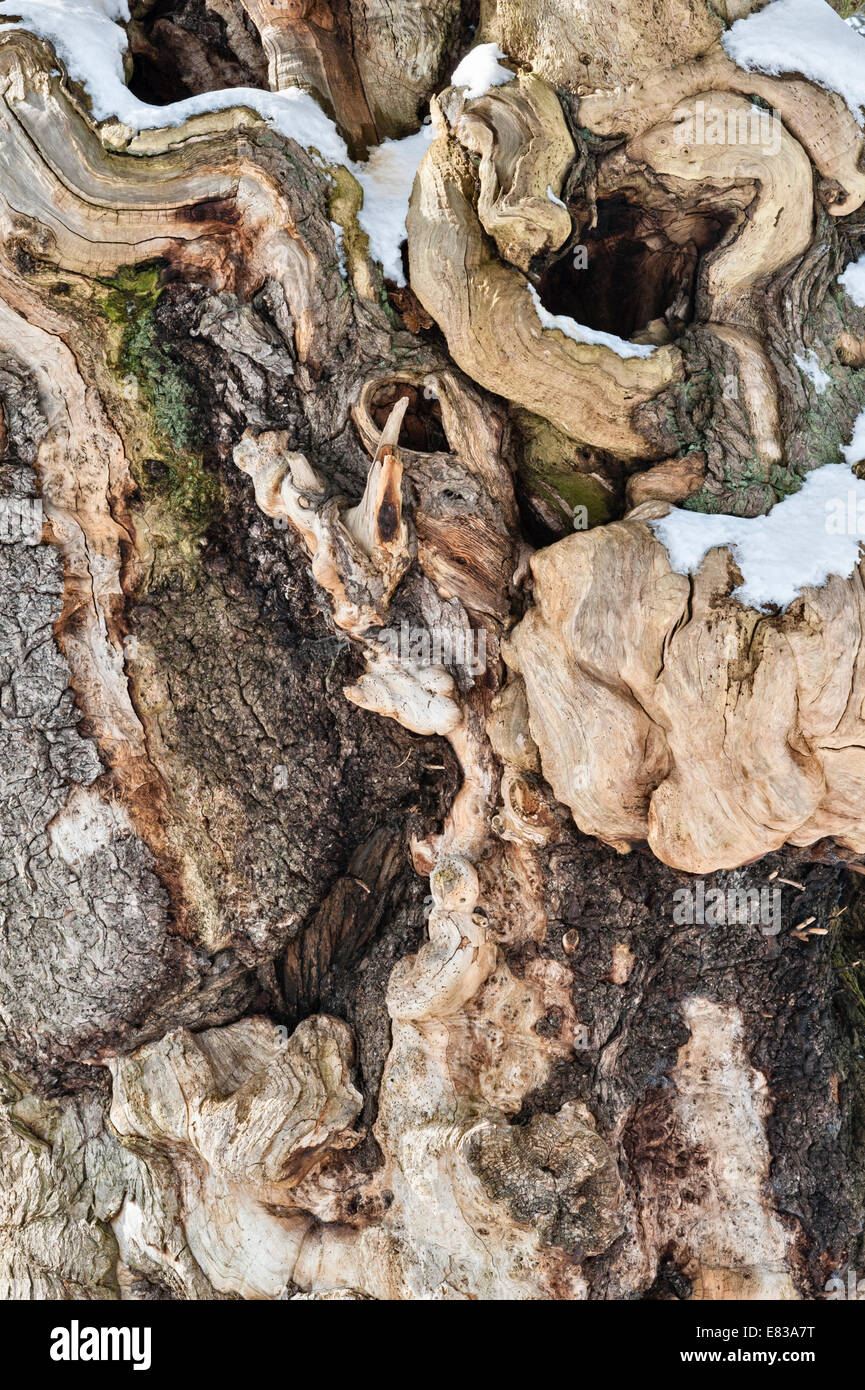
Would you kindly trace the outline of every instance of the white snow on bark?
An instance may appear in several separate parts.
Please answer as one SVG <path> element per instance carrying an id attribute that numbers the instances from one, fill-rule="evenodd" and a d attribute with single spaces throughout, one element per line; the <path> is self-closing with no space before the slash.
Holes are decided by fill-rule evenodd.
<path id="1" fill-rule="evenodd" d="M 451 78 L 451 85 L 464 89 L 466 98 L 470 100 L 478 98 L 486 94 L 492 86 L 504 85 L 514 80 L 514 73 L 501 66 L 500 60 L 508 57 L 498 47 L 495 42 L 478 45 L 465 56 L 454 71 Z"/>
<path id="2" fill-rule="evenodd" d="M 858 416 L 854 426 L 851 443 L 841 449 L 845 459 L 851 466 L 865 460 L 865 410 Z"/>
<path id="3" fill-rule="evenodd" d="M 528 287 L 537 314 L 543 328 L 549 330 L 558 330 L 577 343 L 607 347 L 622 358 L 650 357 L 656 350 L 654 346 L 629 342 L 615 335 L 592 329 L 567 316 L 554 314 L 545 308 L 535 287 L 529 283 Z"/>
<path id="4" fill-rule="evenodd" d="M 799 369 L 813 384 L 818 394 L 822 394 L 832 383 L 831 378 L 820 365 L 816 354 L 812 349 L 805 354 L 794 353 L 794 361 Z"/>
<path id="5" fill-rule="evenodd" d="M 86 89 L 96 121 L 116 119 L 135 132 L 179 126 L 192 116 L 243 106 L 254 111 L 282 135 L 317 153 L 325 164 L 346 165 L 364 188 L 364 205 L 358 219 L 369 238 L 371 256 L 382 264 L 385 275 L 404 285 L 400 249 L 405 236 L 405 216 L 417 166 L 433 133 L 429 125 L 403 140 L 388 140 L 372 151 L 367 162 L 352 162 L 337 127 L 310 94 L 297 87 L 271 92 L 245 86 L 205 93 L 160 107 L 141 101 L 126 87 L 123 58 L 127 48 L 126 34 L 119 21 L 129 21 L 128 0 L 0 0 L 0 17 L 11 21 L 0 25 L 0 32 L 23 27 L 52 43 L 72 79 Z"/>
<path id="6" fill-rule="evenodd" d="M 737 21 L 722 38 L 722 44 L 730 58 L 743 69 L 772 75 L 799 74 L 817 85 L 841 95 L 861 127 L 865 125 L 865 37 L 849 25 L 823 0 L 772 0 L 766 7 Z"/>
<path id="7" fill-rule="evenodd" d="M 732 595 L 742 603 L 762 611 L 774 604 L 785 610 L 807 587 L 820 588 L 833 575 L 848 579 L 860 559 L 860 545 L 865 539 L 865 483 L 842 464 L 830 464 L 810 472 L 798 492 L 778 503 L 767 515 L 746 519 L 723 514 L 711 515 L 674 508 L 665 517 L 648 523 L 666 549 L 672 570 L 682 574 L 696 573 L 708 551 L 717 547 L 730 547 L 743 579 Z M 865 411 L 857 423 L 853 444 L 843 451 L 849 463 L 865 457 Z"/>
<path id="8" fill-rule="evenodd" d="M 179 126 L 191 116 L 246 105 L 268 121 L 285 136 L 318 151 L 327 162 L 346 163 L 346 147 L 335 126 L 309 94 L 296 88 L 275 93 L 244 87 L 201 94 L 160 107 L 141 101 L 126 87 L 123 60 L 127 47 L 126 33 L 117 21 L 130 19 L 126 0 L 0 0 L 0 17 L 21 18 L 23 24 L 10 23 L 0 26 L 3 30 L 24 27 L 52 43 L 72 79 L 82 84 L 89 96 L 94 117 L 100 121 L 115 118 L 135 131 Z"/>
<path id="9" fill-rule="evenodd" d="M 430 123 L 411 136 L 388 140 L 371 150 L 366 164 L 350 166 L 364 189 L 364 203 L 358 215 L 358 222 L 369 238 L 371 253 L 381 262 L 385 276 L 402 286 L 406 283 L 402 267 L 401 246 L 406 237 L 405 221 L 414 180 L 421 158 L 434 137 L 434 127 Z"/>
<path id="10" fill-rule="evenodd" d="M 838 282 L 846 292 L 850 299 L 859 307 L 865 308 L 865 253 L 858 261 L 850 263 L 838 278 Z"/>

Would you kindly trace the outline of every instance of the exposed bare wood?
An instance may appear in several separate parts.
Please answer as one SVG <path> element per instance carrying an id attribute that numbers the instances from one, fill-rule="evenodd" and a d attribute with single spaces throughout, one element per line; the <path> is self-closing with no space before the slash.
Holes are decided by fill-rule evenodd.
<path id="1" fill-rule="evenodd" d="M 581 84 L 612 86 L 633 81 L 660 68 L 665 69 L 680 61 L 683 54 L 696 56 L 704 51 L 721 33 L 721 9 L 692 6 L 685 0 L 664 0 L 658 8 L 637 6 L 616 11 L 614 24 L 608 6 L 598 0 L 482 0 L 482 36 L 498 41 L 510 55 L 527 63 L 554 85 L 577 90 Z M 755 7 L 750 0 L 744 0 L 742 11 Z"/>
<path id="2" fill-rule="evenodd" d="M 701 58 L 689 63 L 657 69 L 636 83 L 611 90 L 581 92 L 580 122 L 599 134 L 637 136 L 671 118 L 672 113 L 703 93 L 705 105 L 712 111 L 720 93 L 754 94 L 772 107 L 791 134 L 801 143 L 826 182 L 821 200 L 834 216 L 844 216 L 856 210 L 865 199 L 865 174 L 862 167 L 863 136 L 846 104 L 838 95 L 801 80 L 772 78 L 756 72 L 743 73 L 726 55 L 720 45 L 713 45 Z"/>
<path id="3" fill-rule="evenodd" d="M 860 654 L 863 595 L 861 573 L 807 592 L 784 615 L 765 617 L 729 598 L 729 553 L 714 549 L 694 579 L 671 572 L 665 551 L 644 522 L 664 511 L 648 501 L 623 521 L 562 542 L 534 557 L 535 606 L 513 633 L 505 652 L 526 683 L 530 727 L 544 771 L 560 800 L 570 806 L 580 827 L 624 851 L 645 840 L 663 861 L 694 874 L 735 867 L 788 843 L 808 846 L 828 836 L 859 855 L 865 846 L 862 806 Z M 619 578 L 616 618 L 610 621 L 603 577 L 613 571 Z"/>
<path id="4" fill-rule="evenodd" d="M 444 331 L 454 360 L 483 386 L 551 420 L 573 438 L 616 452 L 646 457 L 652 449 L 630 423 L 634 407 L 681 377 L 677 350 L 662 347 L 652 357 L 625 359 L 607 347 L 574 342 L 556 329 L 544 329 L 533 306 L 526 278 L 489 255 L 473 201 L 474 183 L 470 163 L 442 121 L 437 139 L 423 159 L 408 218 L 410 262 L 415 293 Z"/>

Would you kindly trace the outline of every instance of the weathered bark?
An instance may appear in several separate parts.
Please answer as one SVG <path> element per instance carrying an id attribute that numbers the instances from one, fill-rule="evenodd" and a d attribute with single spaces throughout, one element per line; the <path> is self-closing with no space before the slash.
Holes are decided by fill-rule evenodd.
<path id="1" fill-rule="evenodd" d="M 242 106 L 139 132 L 94 115 L 45 42 L 16 28 L 0 35 L 0 787 L 0 1226 L 0 1287 L 8 1298 L 815 1298 L 835 1270 L 861 1262 L 865 1201 L 863 1035 L 863 598 L 860 568 L 767 615 L 739 602 L 731 554 L 715 549 L 695 577 L 676 574 L 649 523 L 686 497 L 693 508 L 758 516 L 847 440 L 864 398 L 865 315 L 833 282 L 863 247 L 863 131 L 842 99 L 801 76 L 743 73 L 719 44 L 726 25 L 752 6 L 628 5 L 613 30 L 606 5 L 560 0 L 481 4 L 479 40 L 499 42 L 515 74 L 479 97 L 447 82 L 478 18 L 472 5 L 260 4 L 255 0 L 159 0 L 132 6 L 130 84 L 150 103 L 234 87 L 311 92 L 338 124 L 351 156 L 415 129 L 429 102 L 434 127 L 408 209 L 407 284 L 384 280 L 361 220 L 363 166 L 335 167 Z M 779 148 L 680 145 L 673 126 L 706 98 L 735 119 L 756 96 L 780 115 Z M 818 397 L 793 360 L 812 350 L 831 373 L 831 394 Z M 725 918 L 682 919 L 683 892 L 724 905 Z M 537 307 L 595 329 L 588 343 L 546 324 Z M 770 917 L 736 915 L 761 890 Z M 571 269 L 577 247 L 588 248 L 591 279 Z M 580 505 L 589 529 L 565 536 Z"/>

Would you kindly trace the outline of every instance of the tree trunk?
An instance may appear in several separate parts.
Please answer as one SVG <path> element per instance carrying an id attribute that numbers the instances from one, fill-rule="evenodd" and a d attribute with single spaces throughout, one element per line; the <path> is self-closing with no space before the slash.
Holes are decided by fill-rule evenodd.
<path id="1" fill-rule="evenodd" d="M 824 464 L 854 466 L 842 490 L 856 508 L 864 451 L 865 298 L 836 280 L 865 250 L 863 109 L 802 71 L 749 66 L 729 36 L 764 16 L 750 0 L 620 4 L 616 24 L 595 0 L 445 0 L 382 7 L 373 0 L 140 0 L 120 27 L 101 11 L 62 31 L 37 18 L 0 30 L 0 224 L 0 784 L 0 1290 L 11 1299 L 812 1299 L 863 1256 L 865 1089 L 865 574 L 854 558 L 768 598 L 721 534 L 701 563 L 673 568 L 671 517 L 760 518 Z M 132 100 L 87 58 L 98 39 L 123 59 Z M 764 571 L 791 563 L 767 538 Z"/>

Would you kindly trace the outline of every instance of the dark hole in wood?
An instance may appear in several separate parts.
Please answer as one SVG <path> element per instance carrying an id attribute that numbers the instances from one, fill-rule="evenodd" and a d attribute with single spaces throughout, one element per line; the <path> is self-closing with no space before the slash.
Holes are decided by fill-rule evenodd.
<path id="1" fill-rule="evenodd" d="M 395 538 L 398 524 L 398 515 L 396 507 L 393 502 L 387 501 L 382 503 L 379 509 L 377 521 L 379 536 L 383 542 L 391 542 Z"/>
<path id="2" fill-rule="evenodd" d="M 383 384 L 377 388 L 371 399 L 370 410 L 371 417 L 379 429 L 383 428 L 396 401 L 407 396 L 409 403 L 400 433 L 399 445 L 416 452 L 449 452 L 449 446 L 443 427 L 439 402 L 435 398 L 427 399 L 424 395 L 423 388 L 404 382 L 392 382 Z"/>
<path id="3" fill-rule="evenodd" d="M 733 219 L 716 211 L 648 210 L 627 201 L 626 197 L 618 195 L 599 201 L 597 227 L 583 232 L 578 244 L 586 249 L 586 269 L 577 268 L 576 247 L 546 271 L 537 287 L 543 304 L 550 312 L 569 316 L 587 327 L 629 339 L 658 319 L 665 319 L 674 337 L 692 318 L 695 283 L 700 256 L 720 242 Z"/>
<path id="4" fill-rule="evenodd" d="M 224 19 L 208 7 L 207 0 L 157 0 L 130 30 L 133 70 L 129 86 L 134 95 L 153 105 L 164 105 L 204 92 L 242 86 L 267 89 L 267 60 L 257 40 L 257 31 L 238 6 L 243 24 L 250 37 L 246 62 L 233 50 Z"/>

